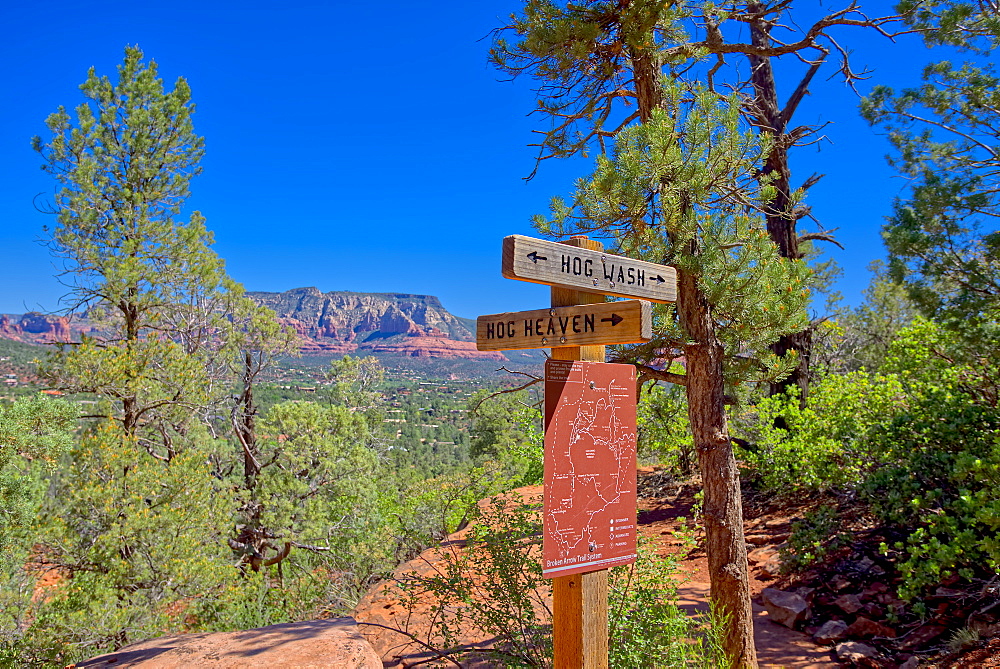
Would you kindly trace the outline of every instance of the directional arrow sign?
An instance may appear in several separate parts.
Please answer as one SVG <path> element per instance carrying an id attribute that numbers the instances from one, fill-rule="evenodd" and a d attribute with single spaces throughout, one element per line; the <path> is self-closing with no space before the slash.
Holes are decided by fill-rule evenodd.
<path id="1" fill-rule="evenodd" d="M 645 342 L 652 338 L 651 303 L 639 299 L 619 302 L 581 305 L 481 316 L 477 319 L 477 348 L 481 351 L 488 351 Z"/>
<path id="2" fill-rule="evenodd" d="M 572 288 L 581 291 L 624 297 L 635 297 L 657 302 L 674 302 L 676 298 L 676 273 L 674 268 L 629 258 L 513 234 L 503 239 L 502 275 L 507 278 Z"/>

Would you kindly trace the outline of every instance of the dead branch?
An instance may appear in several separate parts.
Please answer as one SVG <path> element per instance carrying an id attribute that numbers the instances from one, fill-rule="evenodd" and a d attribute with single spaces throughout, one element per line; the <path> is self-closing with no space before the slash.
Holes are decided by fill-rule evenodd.
<path id="1" fill-rule="evenodd" d="M 837 241 L 833 236 L 827 233 L 813 232 L 815 233 L 808 233 L 798 236 L 798 242 L 800 243 L 808 241 L 823 241 L 832 243 L 844 250 L 844 246 Z"/>
<path id="2" fill-rule="evenodd" d="M 641 374 L 653 379 L 660 381 L 664 381 L 678 385 L 687 386 L 687 376 L 657 369 L 647 365 L 633 363 Z"/>

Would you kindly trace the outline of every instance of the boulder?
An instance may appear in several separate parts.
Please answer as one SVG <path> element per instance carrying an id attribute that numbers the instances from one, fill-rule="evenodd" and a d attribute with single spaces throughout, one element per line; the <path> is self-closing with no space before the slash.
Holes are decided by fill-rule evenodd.
<path id="1" fill-rule="evenodd" d="M 769 616 L 773 621 L 793 629 L 809 617 L 809 606 L 804 598 L 796 594 L 772 588 L 765 588 L 761 593 L 761 600 L 767 610 Z"/>
<path id="2" fill-rule="evenodd" d="M 844 622 L 839 620 L 831 620 L 824 623 L 815 633 L 813 637 L 816 642 L 823 645 L 827 645 L 832 644 L 843 639 L 847 636 L 848 625 Z"/>
<path id="3" fill-rule="evenodd" d="M 858 595 L 852 594 L 846 594 L 840 596 L 834 601 L 834 605 L 841 609 L 845 613 L 850 614 L 854 614 L 862 608 L 862 604 Z"/>
<path id="4" fill-rule="evenodd" d="M 878 654 L 877 650 L 871 646 L 860 642 L 850 641 L 836 645 L 835 651 L 837 658 L 843 662 L 849 662 L 857 664 L 876 658 Z"/>
<path id="5" fill-rule="evenodd" d="M 188 634 L 159 638 L 130 645 L 119 650 L 75 665 L 80 668 L 115 667 L 140 667 L 144 669 L 180 669 L 188 667 L 207 667 L 213 669 L 236 669 L 251 666 L 275 668 L 382 669 L 383 663 L 373 648 L 359 633 L 354 618 L 333 619 L 281 624 L 243 631 L 222 633 Z"/>
<path id="6" fill-rule="evenodd" d="M 898 635 L 895 630 L 887 626 L 867 618 L 863 616 L 859 616 L 848 628 L 847 633 L 849 637 L 870 638 L 875 637 L 894 638 Z"/>
<path id="7" fill-rule="evenodd" d="M 748 562 L 755 567 L 756 575 L 760 580 L 770 580 L 778 577 L 781 569 L 781 560 L 779 550 L 773 546 L 765 546 L 751 551 L 748 555 Z"/>

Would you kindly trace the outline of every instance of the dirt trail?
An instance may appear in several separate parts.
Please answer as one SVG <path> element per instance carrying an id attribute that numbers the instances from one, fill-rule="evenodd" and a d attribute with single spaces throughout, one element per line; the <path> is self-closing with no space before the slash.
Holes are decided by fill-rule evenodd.
<path id="1" fill-rule="evenodd" d="M 390 582 L 371 591 L 356 607 L 353 615 L 362 625 L 362 632 L 382 657 L 386 667 L 401 669 L 429 659 L 428 651 L 405 637 L 384 628 L 407 629 L 421 637 L 430 627 L 433 614 L 430 602 L 419 601 L 413 606 L 404 605 Z M 781 667 L 807 669 L 821 669 L 839 667 L 830 648 L 816 645 L 810 637 L 772 622 L 760 604 L 754 602 L 754 630 L 760 667 Z M 640 472 L 640 505 L 638 519 L 640 534 L 656 542 L 657 552 L 665 555 L 677 552 L 683 543 L 674 536 L 682 518 L 692 519 L 693 488 L 667 485 L 654 490 L 642 484 L 643 475 L 649 480 L 650 472 Z M 776 546 L 786 539 L 791 522 L 787 517 L 770 516 L 746 519 L 747 535 L 751 550 L 751 591 L 755 598 L 775 578 L 768 570 L 776 567 Z M 679 588 L 679 606 L 689 611 L 707 612 L 709 595 L 707 562 L 703 549 L 697 547 L 680 565 L 680 572 L 686 580 Z M 428 576 L 441 569 L 447 550 L 461 550 L 464 532 L 450 536 L 441 548 L 430 549 L 414 560 L 401 566 L 395 574 L 415 573 Z M 541 486 L 535 486 L 514 491 L 524 497 L 541 501 Z M 471 647 L 490 642 L 471 634 L 463 641 Z M 486 668 L 493 665 L 477 661 L 466 666 Z"/>

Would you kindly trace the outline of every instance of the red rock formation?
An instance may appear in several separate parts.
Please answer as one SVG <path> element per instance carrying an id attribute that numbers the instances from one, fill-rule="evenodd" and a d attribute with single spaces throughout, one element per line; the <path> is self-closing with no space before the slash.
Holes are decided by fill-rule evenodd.
<path id="1" fill-rule="evenodd" d="M 29 312 L 20 317 L 3 314 L 0 318 L 0 337 L 28 343 L 40 343 L 63 342 L 71 341 L 74 331 L 89 331 L 91 328 L 76 323 L 72 323 L 68 317 L 62 316 L 51 316 L 35 312 Z"/>
<path id="2" fill-rule="evenodd" d="M 444 308 L 436 297 L 406 294 L 337 292 L 323 293 L 315 288 L 301 288 L 281 293 L 249 292 L 252 298 L 275 311 L 282 322 L 292 327 L 303 341 L 301 351 L 305 354 L 378 354 L 408 357 L 451 358 L 503 361 L 507 359 L 501 352 L 478 352 L 469 328 Z"/>

